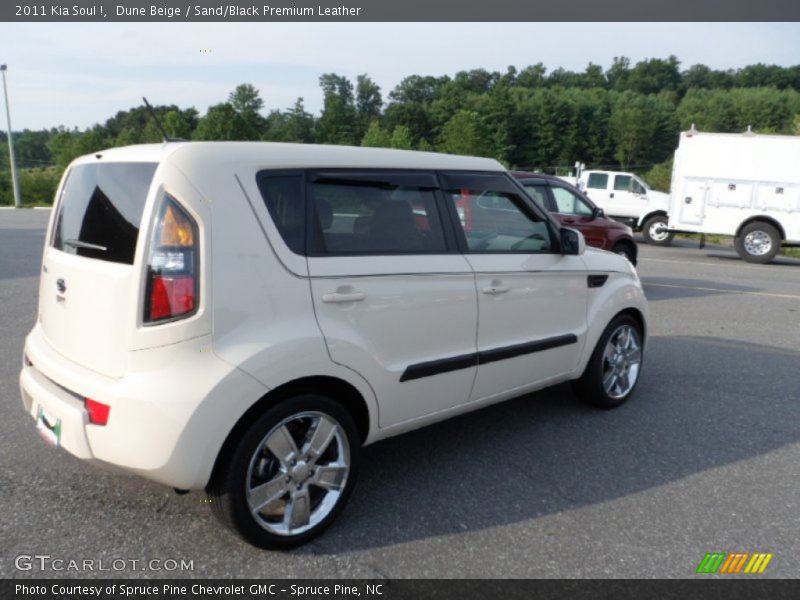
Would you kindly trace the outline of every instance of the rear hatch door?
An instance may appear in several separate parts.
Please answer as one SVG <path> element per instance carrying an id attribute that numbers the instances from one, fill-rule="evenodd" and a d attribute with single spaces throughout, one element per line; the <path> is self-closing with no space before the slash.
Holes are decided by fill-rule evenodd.
<path id="1" fill-rule="evenodd" d="M 40 324 L 45 336 L 54 349 L 72 361 L 107 376 L 120 377 L 125 373 L 127 353 L 135 326 L 141 276 L 140 271 L 134 264 L 144 209 L 157 164 L 148 162 L 79 163 L 71 167 L 64 182 L 44 253 L 40 290 Z"/>

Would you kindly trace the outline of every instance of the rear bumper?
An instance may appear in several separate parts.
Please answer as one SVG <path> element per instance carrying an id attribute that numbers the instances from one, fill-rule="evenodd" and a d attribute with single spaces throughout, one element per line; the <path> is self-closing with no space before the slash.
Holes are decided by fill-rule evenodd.
<path id="1" fill-rule="evenodd" d="M 37 325 L 26 340 L 25 353 L 32 365 L 24 366 L 20 375 L 21 395 L 26 412 L 36 419 L 41 408 L 53 424 L 60 420 L 60 446 L 78 458 L 101 462 L 170 486 L 185 489 L 201 488 L 206 485 L 218 453 L 228 433 L 245 409 L 268 390 L 263 385 L 218 357 L 211 350 L 210 338 L 198 338 L 165 347 L 132 352 L 127 375 L 115 380 L 93 372 L 68 360 L 51 347 Z M 84 404 L 85 396 L 111 406 L 107 425 L 90 424 Z"/>
<path id="2" fill-rule="evenodd" d="M 75 396 L 65 391 L 43 375 L 33 367 L 28 366 L 23 368 L 20 377 L 21 396 L 26 410 L 35 420 L 41 409 L 54 422 L 60 423 L 61 435 L 59 443 L 64 449 L 81 459 L 92 459 L 93 457 L 86 434 L 86 428 L 88 424 L 88 416 L 82 401 Z"/>

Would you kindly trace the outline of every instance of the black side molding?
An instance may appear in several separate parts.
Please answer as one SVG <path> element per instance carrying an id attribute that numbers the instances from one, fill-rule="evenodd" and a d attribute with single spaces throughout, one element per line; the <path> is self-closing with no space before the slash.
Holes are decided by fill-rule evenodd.
<path id="1" fill-rule="evenodd" d="M 421 363 L 408 366 L 400 377 L 400 382 L 421 378 L 461 369 L 469 368 L 478 364 L 478 357 L 477 353 L 458 356 Z"/>
<path id="2" fill-rule="evenodd" d="M 602 287 L 608 278 L 608 274 L 596 275 L 591 275 L 591 274 L 587 276 L 587 283 L 589 288 L 597 288 Z"/>
<path id="3" fill-rule="evenodd" d="M 484 351 L 478 353 L 478 363 L 483 364 L 494 362 L 541 351 L 572 344 L 577 342 L 577 336 L 573 334 L 569 334 L 540 340 Z"/>
<path id="4" fill-rule="evenodd" d="M 540 340 L 464 355 L 421 363 L 408 366 L 400 378 L 401 382 L 412 380 L 498 361 L 576 343 L 578 339 L 574 333 Z"/>

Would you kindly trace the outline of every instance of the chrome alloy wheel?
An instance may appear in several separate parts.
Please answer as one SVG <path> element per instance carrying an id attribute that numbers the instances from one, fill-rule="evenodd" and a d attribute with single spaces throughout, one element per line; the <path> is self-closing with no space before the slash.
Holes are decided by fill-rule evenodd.
<path id="1" fill-rule="evenodd" d="M 768 254 L 772 249 L 772 240 L 769 234 L 760 230 L 755 230 L 747 234 L 744 239 L 744 247 L 747 253 L 753 256 L 762 256 Z"/>
<path id="2" fill-rule="evenodd" d="M 658 242 L 666 240 L 669 235 L 669 231 L 666 225 L 663 221 L 656 221 L 649 226 L 648 230 L 648 234 L 651 239 Z"/>
<path id="3" fill-rule="evenodd" d="M 616 399 L 624 398 L 632 389 L 638 378 L 642 361 L 641 343 L 638 332 L 632 325 L 624 324 L 615 330 L 608 340 L 603 356 L 602 381 L 605 390 L 609 397 Z"/>
<path id="4" fill-rule="evenodd" d="M 350 468 L 350 451 L 347 435 L 339 423 L 328 415 L 314 411 L 291 415 L 276 425 L 260 442 L 249 463 L 246 481 L 246 497 L 249 510 L 257 522 L 270 533 L 284 536 L 300 534 L 319 524 L 335 507 L 345 487 Z"/>

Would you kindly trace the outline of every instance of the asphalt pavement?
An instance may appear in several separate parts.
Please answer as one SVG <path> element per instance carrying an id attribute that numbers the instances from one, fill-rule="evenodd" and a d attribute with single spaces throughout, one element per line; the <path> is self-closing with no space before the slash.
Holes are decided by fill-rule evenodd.
<path id="1" fill-rule="evenodd" d="M 33 421 L 23 410 L 17 385 L 23 342 L 35 319 L 39 267 L 48 211 L 0 211 L 0 577 L 128 576 L 147 577 L 633 577 L 692 577 L 706 552 L 768 552 L 774 555 L 763 577 L 797 577 L 800 565 L 800 261 L 785 259 L 764 267 L 744 263 L 729 249 L 684 242 L 666 249 L 641 244 L 639 269 L 651 307 L 651 333 L 641 380 L 635 396 L 618 410 L 600 411 L 578 404 L 565 384 L 366 447 L 359 483 L 345 512 L 321 538 L 292 552 L 268 552 L 252 548 L 218 525 L 199 491 L 180 497 L 165 487 L 131 476 L 99 470 L 45 444 L 35 432 Z M 69 561 L 102 560 L 108 571 L 80 572 L 69 568 Z M 19 557 L 36 555 L 64 560 L 59 571 Z M 191 563 L 191 570 L 165 571 L 172 561 Z"/>

